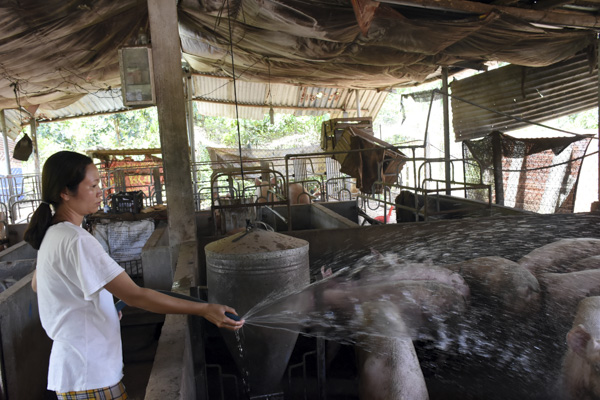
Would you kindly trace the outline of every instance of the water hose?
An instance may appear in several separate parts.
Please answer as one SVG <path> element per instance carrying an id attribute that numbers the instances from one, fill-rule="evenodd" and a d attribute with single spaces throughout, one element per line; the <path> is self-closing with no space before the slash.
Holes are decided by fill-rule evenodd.
<path id="1" fill-rule="evenodd" d="M 156 290 L 159 292 L 169 296 L 185 300 L 201 303 L 208 303 L 203 300 L 198 298 L 177 293 L 169 291 L 163 290 Z M 118 312 L 122 311 L 122 310 L 127 304 L 123 300 L 119 300 L 115 305 Z M 225 315 L 229 318 L 236 321 L 240 321 L 241 319 L 240 317 L 229 312 L 225 312 Z"/>

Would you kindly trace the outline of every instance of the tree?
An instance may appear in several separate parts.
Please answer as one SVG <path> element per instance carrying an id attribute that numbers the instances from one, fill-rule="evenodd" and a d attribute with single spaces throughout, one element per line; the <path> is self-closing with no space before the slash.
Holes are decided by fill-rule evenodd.
<path id="1" fill-rule="evenodd" d="M 322 122 L 330 117 L 328 115 L 309 117 L 298 117 L 288 114 L 276 114 L 274 124 L 270 124 L 270 119 L 267 114 L 262 120 L 239 120 L 239 141 L 242 147 L 268 147 L 273 141 L 293 135 L 303 135 L 303 142 L 318 143 Z M 238 147 L 238 126 L 235 119 L 220 117 L 210 117 L 197 114 L 195 116 L 196 125 L 204 129 L 209 139 L 228 147 Z M 295 146 L 295 143 L 290 143 L 290 146 Z"/>

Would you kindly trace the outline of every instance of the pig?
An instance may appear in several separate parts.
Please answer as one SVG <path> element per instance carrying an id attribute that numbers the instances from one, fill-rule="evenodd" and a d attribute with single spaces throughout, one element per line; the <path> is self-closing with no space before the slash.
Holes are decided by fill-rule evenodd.
<path id="1" fill-rule="evenodd" d="M 552 316 L 553 323 L 558 327 L 568 325 L 576 311 L 578 305 L 583 298 L 594 296 L 600 296 L 600 269 L 592 269 L 566 273 L 544 273 L 539 276 L 539 281 L 542 289 L 545 295 L 545 307 L 548 314 Z"/>
<path id="2" fill-rule="evenodd" d="M 446 265 L 447 268 L 460 274 L 470 287 L 473 300 L 477 297 L 477 301 L 486 301 L 490 305 L 495 305 L 508 312 L 521 315 L 527 315 L 537 312 L 541 305 L 541 298 L 539 282 L 533 274 L 515 262 L 496 256 L 491 256 L 472 259 L 458 264 Z"/>
<path id="3" fill-rule="evenodd" d="M 457 290 L 466 300 L 470 295 L 470 290 L 463 277 L 459 274 L 446 268 L 439 266 L 423 263 L 403 263 L 395 266 L 392 272 L 388 275 L 387 279 L 392 282 L 407 280 L 418 281 L 436 281 L 450 286 Z"/>
<path id="4" fill-rule="evenodd" d="M 362 268 L 360 274 L 363 280 L 370 281 L 380 280 L 386 282 L 394 282 L 406 280 L 418 281 L 429 280 L 447 284 L 453 287 L 461 293 L 463 297 L 468 298 L 470 294 L 469 288 L 462 276 L 455 272 L 443 267 L 435 265 L 429 262 L 418 263 L 416 262 L 407 262 L 398 257 L 396 253 L 389 253 L 383 254 L 372 248 L 371 251 L 373 261 L 367 266 Z"/>
<path id="5" fill-rule="evenodd" d="M 596 256 L 591 256 L 580 260 L 573 264 L 572 269 L 574 271 L 580 271 L 596 269 L 600 269 L 600 255 L 594 255 Z"/>
<path id="6" fill-rule="evenodd" d="M 277 190 L 277 182 L 275 178 L 271 179 L 270 183 L 266 183 L 255 177 L 255 182 L 257 187 L 256 194 L 258 203 L 270 202 L 283 200 L 275 197 L 273 192 Z M 312 198 L 309 193 L 305 191 L 303 185 L 299 183 L 288 183 L 288 197 L 291 204 L 310 204 Z"/>
<path id="7" fill-rule="evenodd" d="M 392 325 L 385 330 L 381 326 L 379 331 L 374 330 L 373 326 L 356 325 L 362 320 L 361 311 L 365 303 L 389 302 L 395 305 L 402 315 L 406 329 L 412 338 L 426 340 L 445 340 L 447 334 L 446 329 L 452 327 L 453 323 L 465 313 L 467 308 L 467 301 L 460 291 L 449 285 L 437 281 L 429 280 L 416 281 L 407 280 L 373 284 L 361 284 L 361 282 L 335 282 L 329 285 L 326 279 L 320 288 L 320 292 L 316 296 L 320 309 L 335 310 L 336 317 L 340 320 L 345 321 L 341 327 L 336 327 L 336 335 L 354 338 L 357 332 L 366 332 L 370 334 L 385 336 L 395 336 Z"/>
<path id="8" fill-rule="evenodd" d="M 562 373 L 562 379 L 565 400 L 595 400 L 600 399 L 600 296 L 584 298 L 579 304 L 573 323 L 573 327 L 567 334 L 567 341 L 568 349 L 563 362 Z"/>
<path id="9" fill-rule="evenodd" d="M 529 270 L 535 276 L 545 273 L 559 273 L 574 272 L 581 269 L 589 269 L 583 264 L 578 264 L 578 261 L 591 256 L 600 255 L 600 239 L 590 238 L 575 238 L 571 239 L 562 239 L 538 248 L 521 258 L 518 262 L 521 266 Z"/>
<path id="10" fill-rule="evenodd" d="M 362 308 L 362 324 L 370 326 L 384 324 L 389 325 L 382 329 L 389 329 L 390 323 L 397 333 L 397 337 L 384 337 L 372 335 L 362 337 L 355 349 L 357 357 L 359 373 L 359 399 L 364 400 L 429 400 L 428 392 L 415 349 L 404 322 L 397 308 L 393 303 L 376 303 L 363 303 Z M 390 319 L 390 314 L 398 317 Z"/>

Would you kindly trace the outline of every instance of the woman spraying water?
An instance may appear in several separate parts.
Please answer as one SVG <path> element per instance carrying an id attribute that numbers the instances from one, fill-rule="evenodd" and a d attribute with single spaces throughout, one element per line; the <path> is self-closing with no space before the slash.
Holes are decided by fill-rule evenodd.
<path id="1" fill-rule="evenodd" d="M 53 342 L 48 375 L 48 389 L 56 392 L 59 399 L 109 399 L 124 400 L 129 398 L 121 381 L 123 364 L 119 317 L 113 301 L 113 295 L 130 305 L 156 313 L 191 314 L 203 317 L 219 327 L 234 330 L 240 329 L 245 321 L 236 321 L 226 316 L 226 312 L 237 315 L 234 309 L 225 305 L 193 302 L 173 297 L 136 285 L 122 268 L 103 249 L 99 242 L 81 226 L 84 216 L 97 211 L 101 202 L 101 193 L 99 172 L 89 157 L 74 152 L 62 151 L 51 156 L 44 165 L 42 176 L 42 203 L 35 212 L 25 234 L 25 240 L 38 250 L 37 265 L 32 282 L 33 289 L 38 292 L 39 313 L 42 325 Z"/>

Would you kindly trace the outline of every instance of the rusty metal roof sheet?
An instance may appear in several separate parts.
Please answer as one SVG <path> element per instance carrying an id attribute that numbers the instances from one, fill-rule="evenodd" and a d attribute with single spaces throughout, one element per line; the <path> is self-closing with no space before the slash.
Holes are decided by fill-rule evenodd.
<path id="1" fill-rule="evenodd" d="M 530 68 L 511 65 L 451 83 L 453 124 L 456 140 L 460 141 L 482 137 L 493 131 L 507 132 L 525 127 L 532 122 L 537 123 L 597 107 L 598 103 L 598 77 L 587 57 L 583 54 L 570 60 L 546 67 Z"/>

